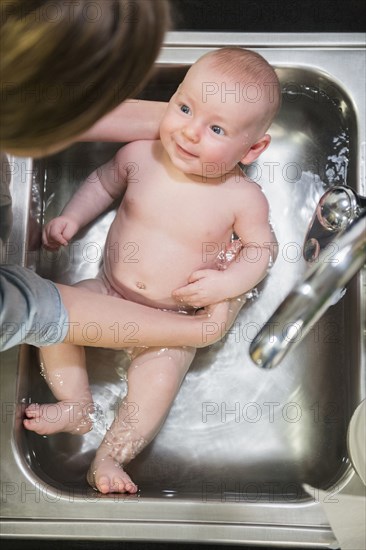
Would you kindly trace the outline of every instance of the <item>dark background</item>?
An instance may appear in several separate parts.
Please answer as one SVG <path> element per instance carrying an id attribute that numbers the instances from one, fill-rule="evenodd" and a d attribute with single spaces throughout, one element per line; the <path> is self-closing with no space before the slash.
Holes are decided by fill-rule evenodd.
<path id="1" fill-rule="evenodd" d="M 174 12 L 174 30 L 205 31 L 263 32 L 365 32 L 366 1 L 361 0 L 285 0 L 171 0 Z M 2 550 L 49 550 L 53 547 L 58 550 L 187 550 L 198 548 L 209 550 L 226 550 L 238 548 L 237 546 L 213 545 L 189 545 L 174 543 L 155 543 L 118 541 L 110 542 L 98 541 L 90 542 L 86 541 L 12 540 L 2 540 Z M 254 547 L 244 547 L 248 550 L 254 550 Z"/>
<path id="2" fill-rule="evenodd" d="M 365 32 L 366 4 L 365 0 L 223 0 L 170 0 L 175 12 L 174 21 L 176 30 L 254 32 Z"/>

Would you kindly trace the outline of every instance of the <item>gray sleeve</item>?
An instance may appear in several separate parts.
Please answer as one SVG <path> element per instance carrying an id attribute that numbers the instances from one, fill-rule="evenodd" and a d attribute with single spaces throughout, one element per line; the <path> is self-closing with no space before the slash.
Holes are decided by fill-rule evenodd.
<path id="1" fill-rule="evenodd" d="M 39 347 L 59 343 L 65 339 L 68 329 L 68 314 L 63 304 L 57 287 L 50 281 L 42 278 L 29 269 L 18 266 L 0 266 L 0 352 L 22 343 L 27 343 Z"/>

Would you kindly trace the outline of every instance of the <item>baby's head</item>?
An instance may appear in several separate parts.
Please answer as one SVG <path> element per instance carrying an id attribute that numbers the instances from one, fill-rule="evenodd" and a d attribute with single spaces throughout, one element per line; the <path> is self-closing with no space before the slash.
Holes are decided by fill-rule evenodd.
<path id="1" fill-rule="evenodd" d="M 237 47 L 226 47 L 204 55 L 189 69 L 184 79 L 171 99 L 161 126 L 161 138 L 173 163 L 186 173 L 202 174 L 209 163 L 221 163 L 221 172 L 228 172 L 239 162 L 250 164 L 266 149 L 270 142 L 270 137 L 266 132 L 278 112 L 281 101 L 280 85 L 274 69 L 263 57 L 254 52 Z"/>
<path id="2" fill-rule="evenodd" d="M 260 105 L 260 112 L 255 111 L 257 131 L 257 135 L 262 134 L 269 128 L 280 107 L 281 101 L 281 92 L 279 80 L 272 66 L 258 53 L 238 47 L 225 47 L 204 55 L 192 66 L 186 77 L 192 72 L 202 73 L 202 69 L 208 68 L 212 75 L 211 82 L 202 82 L 203 101 L 207 101 L 210 94 L 220 94 L 223 109 L 228 101 L 234 101 L 238 108 L 237 113 L 238 119 L 249 110 L 254 109 L 255 106 Z"/>

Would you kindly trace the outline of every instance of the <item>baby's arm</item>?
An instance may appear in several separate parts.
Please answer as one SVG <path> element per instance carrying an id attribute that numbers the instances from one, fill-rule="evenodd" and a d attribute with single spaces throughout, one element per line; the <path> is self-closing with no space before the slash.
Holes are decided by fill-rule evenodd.
<path id="1" fill-rule="evenodd" d="M 238 200 L 238 208 L 235 214 L 234 231 L 240 237 L 243 247 L 224 272 L 213 269 L 203 269 L 193 272 L 188 279 L 188 285 L 174 291 L 172 296 L 179 302 L 183 302 L 194 307 L 201 307 L 238 296 L 252 289 L 265 277 L 271 262 L 275 259 L 277 251 L 277 242 L 269 222 L 269 210 L 268 203 L 263 193 L 257 185 L 250 183 L 251 188 L 247 189 L 245 200 Z"/>
<path id="2" fill-rule="evenodd" d="M 223 279 L 225 287 L 230 294 L 228 297 L 233 297 L 249 291 L 259 283 L 266 275 L 270 266 L 276 259 L 278 246 L 276 238 L 269 221 L 269 206 L 266 197 L 257 185 L 253 190 L 253 195 L 252 199 L 248 201 L 237 211 L 234 226 L 235 233 L 240 237 L 243 247 L 240 251 L 235 259 L 223 273 Z"/>
<path id="3" fill-rule="evenodd" d="M 45 227 L 43 233 L 43 243 L 46 248 L 51 249 L 57 249 L 62 245 L 67 245 L 69 241 L 77 232 L 109 207 L 115 199 L 122 195 L 127 185 L 129 172 L 129 168 L 133 166 L 128 160 L 128 145 L 119 150 L 115 156 L 109 161 L 92 172 L 82 184 L 65 207 L 60 215 L 49 222 Z"/>
<path id="4" fill-rule="evenodd" d="M 223 283 L 229 294 L 229 298 L 240 295 L 254 288 L 267 275 L 269 267 L 273 264 L 277 256 L 278 242 L 269 222 L 268 202 L 262 193 L 262 199 L 250 211 L 238 217 L 234 226 L 235 233 L 240 236 L 243 246 L 237 256 L 223 273 Z"/>

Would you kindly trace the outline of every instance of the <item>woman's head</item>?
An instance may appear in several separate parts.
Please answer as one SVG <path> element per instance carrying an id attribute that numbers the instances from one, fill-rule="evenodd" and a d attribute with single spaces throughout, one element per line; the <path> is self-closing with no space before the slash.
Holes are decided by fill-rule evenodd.
<path id="1" fill-rule="evenodd" d="M 157 56 L 169 23 L 168 0 L 34 0 L 1 0 L 1 28 L 0 32 L 1 50 L 1 126 L 0 149 L 11 151 L 44 148 L 70 141 L 127 98 L 133 97 L 146 79 Z"/>

